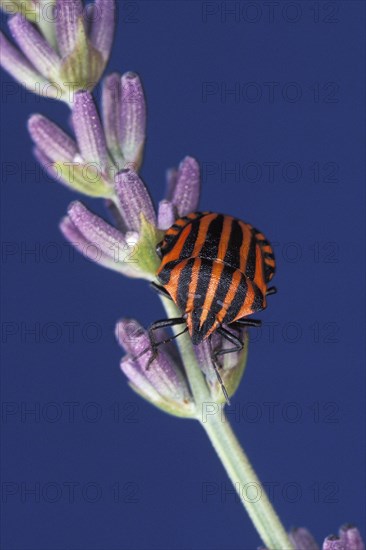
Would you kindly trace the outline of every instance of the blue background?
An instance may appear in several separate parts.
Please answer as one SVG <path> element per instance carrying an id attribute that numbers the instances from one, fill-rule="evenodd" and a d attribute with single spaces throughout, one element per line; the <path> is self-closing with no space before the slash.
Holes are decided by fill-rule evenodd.
<path id="1" fill-rule="evenodd" d="M 278 2 L 272 10 L 263 2 L 121 1 L 118 30 L 108 72 L 133 70 L 141 74 L 148 100 L 148 140 L 142 174 L 157 202 L 164 192 L 165 171 L 189 154 L 199 159 L 203 174 L 202 208 L 233 214 L 259 227 L 275 245 L 278 270 L 275 281 L 279 291 L 261 317 L 265 324 L 261 334 L 253 332 L 246 374 L 229 412 L 236 432 L 262 480 L 271 484 L 275 508 L 286 526 L 307 526 L 319 541 L 346 521 L 362 525 L 364 517 L 364 302 L 364 44 L 365 4 L 361 2 Z M 74 195 L 36 169 L 25 124 L 30 113 L 41 112 L 67 128 L 68 109 L 63 105 L 25 93 L 3 72 L 1 122 L 2 152 L 2 241 L 13 247 L 14 255 L 3 255 L 2 320 L 2 440 L 2 547 L 7 550 L 255 549 L 260 541 L 246 514 L 232 493 L 228 479 L 199 424 L 166 416 L 132 393 L 119 369 L 120 350 L 113 337 L 114 322 L 122 316 L 136 318 L 145 325 L 164 316 L 158 299 L 143 281 L 131 281 L 76 256 L 71 258 L 57 225 Z M 70 341 L 66 323 L 76 323 L 75 338 Z M 25 491 L 39 484 L 40 499 Z M 99 202 L 86 199 L 86 203 L 101 214 Z M 37 255 L 23 255 L 24 247 L 38 249 Z M 238 175 L 224 173 L 236 163 Z M 267 163 L 277 163 L 271 179 Z M 40 338 L 25 333 L 33 326 Z M 237 82 L 239 97 L 229 94 Z M 74 498 L 69 494 L 70 483 L 74 483 Z M 224 9 L 240 10 L 231 15 Z M 276 83 L 271 97 L 270 82 Z"/>

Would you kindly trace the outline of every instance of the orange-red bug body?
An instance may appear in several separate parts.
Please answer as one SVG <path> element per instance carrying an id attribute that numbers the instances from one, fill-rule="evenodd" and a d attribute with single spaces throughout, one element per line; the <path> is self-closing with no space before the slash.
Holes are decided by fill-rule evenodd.
<path id="1" fill-rule="evenodd" d="M 273 250 L 263 234 L 248 224 L 231 216 L 208 212 L 195 212 L 176 220 L 172 227 L 168 229 L 158 249 L 161 259 L 161 264 L 157 273 L 158 279 L 185 317 L 193 343 L 198 345 L 220 327 L 242 319 L 266 307 L 267 286 L 275 271 L 275 262 Z"/>

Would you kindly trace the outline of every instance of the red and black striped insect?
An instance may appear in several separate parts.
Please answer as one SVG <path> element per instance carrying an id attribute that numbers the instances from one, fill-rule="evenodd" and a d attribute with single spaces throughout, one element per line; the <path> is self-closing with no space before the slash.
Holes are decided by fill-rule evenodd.
<path id="1" fill-rule="evenodd" d="M 266 296 L 276 292 L 275 287 L 267 288 L 275 272 L 275 260 L 271 246 L 263 234 L 250 225 L 231 216 L 208 212 L 195 212 L 178 219 L 165 234 L 163 241 L 156 248 L 161 261 L 157 276 L 160 286 L 153 283 L 154 289 L 173 300 L 182 313 L 182 317 L 155 322 L 149 329 L 150 338 L 154 352 L 153 360 L 157 352 L 157 346 L 161 343 L 154 340 L 154 331 L 159 328 L 181 324 L 185 324 L 194 345 L 199 344 L 210 337 L 216 331 L 234 345 L 232 348 L 211 353 L 214 368 L 227 400 L 229 400 L 217 369 L 219 356 L 230 352 L 239 351 L 243 348 L 243 342 L 224 326 L 238 329 L 247 326 L 260 326 L 260 321 L 248 319 L 251 314 L 262 310 L 267 306 Z"/>

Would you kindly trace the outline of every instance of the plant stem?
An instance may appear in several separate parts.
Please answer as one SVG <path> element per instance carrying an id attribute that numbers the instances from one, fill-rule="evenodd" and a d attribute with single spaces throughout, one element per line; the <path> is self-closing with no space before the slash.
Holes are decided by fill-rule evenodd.
<path id="1" fill-rule="evenodd" d="M 178 338 L 178 344 L 187 376 L 197 408 L 197 417 L 207 434 L 237 492 L 239 497 L 263 542 L 269 550 L 293 550 L 293 547 L 281 522 L 269 500 L 265 490 L 254 471 L 244 451 L 241 447 L 224 413 L 224 408 L 213 401 L 204 376 L 198 364 L 189 335 L 185 333 Z M 174 303 L 165 298 L 161 298 L 168 317 L 177 317 L 181 315 Z"/>
<path id="2" fill-rule="evenodd" d="M 293 547 L 281 522 L 269 500 L 267 495 L 244 451 L 241 447 L 226 417 L 222 408 L 213 403 L 209 403 L 210 409 L 207 409 L 201 423 L 227 472 L 248 514 L 267 548 L 273 550 L 291 550 Z"/>
<path id="3" fill-rule="evenodd" d="M 208 401 L 212 401 L 211 395 L 203 373 L 199 367 L 193 348 L 191 340 L 188 333 L 184 333 L 176 340 L 179 348 L 184 365 L 185 370 L 193 396 L 195 402 L 197 406 L 197 411 L 200 412 L 201 404 Z M 161 297 L 165 309 L 168 316 L 172 318 L 181 316 L 181 314 L 172 301 L 166 298 Z M 173 329 L 175 333 L 180 332 L 181 328 Z"/>

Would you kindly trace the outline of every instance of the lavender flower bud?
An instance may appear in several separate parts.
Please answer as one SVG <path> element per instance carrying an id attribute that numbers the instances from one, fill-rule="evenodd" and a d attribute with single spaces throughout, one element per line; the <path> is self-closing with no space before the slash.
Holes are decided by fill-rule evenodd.
<path id="1" fill-rule="evenodd" d="M 120 320 L 116 327 L 116 336 L 118 341 L 128 354 L 121 360 L 121 368 L 129 380 L 132 388 L 143 397 L 159 408 L 176 416 L 194 417 L 195 409 L 185 377 L 179 367 L 166 350 L 159 350 L 158 356 L 149 367 L 148 363 L 152 353 L 150 340 L 147 332 L 135 320 Z"/>
<path id="2" fill-rule="evenodd" d="M 193 157 L 186 157 L 181 163 L 179 167 L 174 188 L 172 192 L 172 203 L 176 206 L 179 216 L 184 216 L 197 210 L 200 192 L 200 172 L 198 163 Z"/>
<path id="3" fill-rule="evenodd" d="M 108 148 L 115 162 L 119 167 L 121 169 L 126 168 L 119 141 L 119 126 L 121 102 L 121 76 L 116 72 L 104 79 L 102 91 L 102 108 L 103 124 Z"/>
<path id="4" fill-rule="evenodd" d="M 361 537 L 359 530 L 354 526 L 349 524 L 345 524 L 340 528 L 339 535 L 342 542 L 346 550 L 365 550 L 365 545 Z"/>
<path id="5" fill-rule="evenodd" d="M 24 56 L 20 52 L 19 50 L 10 43 L 2 32 L 0 32 L 0 59 L 1 65 L 13 78 L 19 82 L 28 90 L 32 92 L 41 94 L 47 85 L 47 96 L 57 98 L 57 90 L 54 86 L 49 86 L 47 81 Z"/>
<path id="6" fill-rule="evenodd" d="M 109 197 L 112 193 L 112 189 L 104 179 L 97 166 L 84 165 L 78 151 L 76 143 L 56 125 L 41 115 L 34 115 L 29 119 L 28 128 L 31 136 L 35 144 L 35 156 L 43 167 L 51 176 L 72 189 L 90 196 L 103 197 Z"/>
<path id="7" fill-rule="evenodd" d="M 104 134 L 97 110 L 90 92 L 78 92 L 75 97 L 75 103 L 72 116 L 73 127 L 76 135 L 79 148 L 83 161 L 87 163 L 96 163 L 99 170 L 105 172 L 107 167 L 108 157 L 107 148 Z"/>
<path id="8" fill-rule="evenodd" d="M 48 174 L 50 178 L 57 180 L 60 180 L 62 184 L 63 183 L 64 183 L 59 177 L 58 171 L 54 168 L 54 164 L 47 156 L 42 150 L 37 147 L 33 147 L 33 153 L 35 157 L 41 166 L 42 169 Z"/>
<path id="9" fill-rule="evenodd" d="M 90 40 L 96 50 L 101 53 L 105 63 L 107 63 L 110 55 L 114 36 L 116 13 L 116 8 L 114 0 L 95 0 L 93 7 L 93 12 L 90 16 Z"/>
<path id="10" fill-rule="evenodd" d="M 308 530 L 304 528 L 298 528 L 292 529 L 289 533 L 289 538 L 292 543 L 297 550 L 319 550 L 319 547 L 314 539 Z"/>
<path id="11" fill-rule="evenodd" d="M 156 216 L 150 196 L 144 184 L 135 171 L 131 170 L 122 170 L 115 178 L 115 187 L 121 214 L 128 228 L 139 232 L 141 222 L 141 213 L 151 225 L 156 225 Z"/>
<path id="12" fill-rule="evenodd" d="M 9 26 L 14 39 L 23 53 L 35 68 L 45 79 L 57 81 L 58 71 L 60 66 L 61 60 L 58 55 L 33 25 L 20 14 L 17 14 L 9 19 Z"/>
<path id="13" fill-rule="evenodd" d="M 75 201 L 69 206 L 68 213 L 70 219 L 78 230 L 91 242 L 92 242 L 101 249 L 104 253 L 112 258 L 115 258 L 115 248 L 119 246 L 124 247 L 126 243 L 125 239 L 120 232 L 99 217 L 88 210 L 82 203 Z"/>
<path id="14" fill-rule="evenodd" d="M 83 255 L 88 259 L 94 261 L 104 267 L 111 269 L 116 269 L 117 264 L 107 255 L 97 248 L 94 243 L 90 241 L 81 233 L 68 216 L 65 216 L 60 223 L 60 229 L 65 238 Z"/>
<path id="15" fill-rule="evenodd" d="M 322 550 L 365 550 L 365 546 L 363 542 L 360 534 L 357 528 L 351 525 L 345 525 L 340 528 L 340 536 L 332 535 L 327 536 L 324 541 L 322 546 Z M 314 539 L 307 529 L 303 528 L 298 528 L 296 529 L 292 529 L 289 534 L 289 538 L 296 550 L 320 550 Z M 260 550 L 267 550 L 265 549 L 257 549 Z"/>
<path id="16" fill-rule="evenodd" d="M 32 139 L 39 150 L 50 159 L 50 161 L 56 162 L 61 161 L 68 162 L 72 162 L 78 151 L 76 143 L 56 125 L 48 119 L 40 114 L 36 114 L 31 116 L 28 122 L 28 129 Z"/>
<path id="17" fill-rule="evenodd" d="M 62 222 L 60 228 L 66 238 L 85 256 L 104 266 L 119 272 L 130 277 L 149 278 L 142 271 L 137 260 L 132 254 L 138 240 L 138 234 L 132 234 L 124 235 L 101 218 L 88 210 L 82 203 L 75 201 L 70 206 L 68 210 L 68 216 Z"/>
<path id="18" fill-rule="evenodd" d="M 122 76 L 121 85 L 120 119 L 118 128 L 120 145 L 123 156 L 127 163 L 131 163 L 137 172 L 141 164 L 146 128 L 146 109 L 144 93 L 142 87 L 139 77 L 135 73 L 129 72 Z"/>
<path id="19" fill-rule="evenodd" d="M 168 200 L 163 200 L 159 202 L 158 215 L 158 227 L 164 231 L 168 229 L 173 225 L 176 218 L 176 210 L 172 202 Z"/>
<path id="20" fill-rule="evenodd" d="M 324 550 L 346 550 L 345 546 L 343 544 L 337 535 L 330 535 L 325 538 L 322 548 Z"/>
<path id="21" fill-rule="evenodd" d="M 57 0 L 56 5 L 56 29 L 58 48 L 63 58 L 71 54 L 75 47 L 76 46 L 79 20 L 83 18 L 83 5 L 81 0 Z"/>

